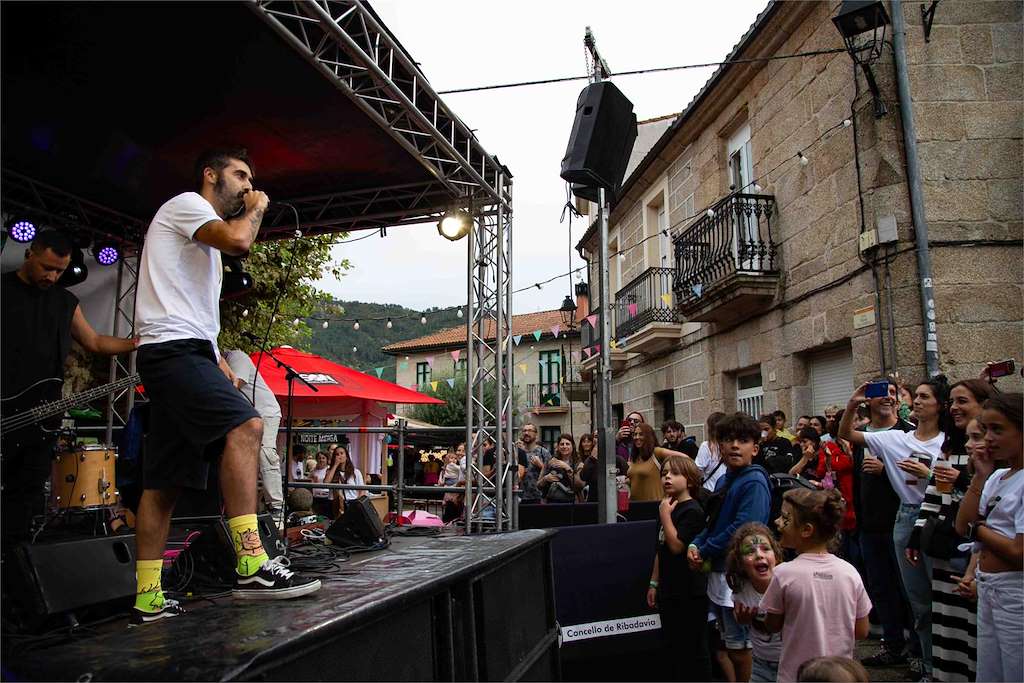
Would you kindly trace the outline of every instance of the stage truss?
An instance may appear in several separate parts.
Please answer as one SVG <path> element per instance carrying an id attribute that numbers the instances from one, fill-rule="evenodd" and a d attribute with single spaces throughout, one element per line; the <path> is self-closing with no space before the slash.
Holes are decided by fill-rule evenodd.
<path id="1" fill-rule="evenodd" d="M 467 476 L 467 531 L 515 528 L 517 504 L 512 492 L 516 468 L 512 435 L 511 307 L 512 179 L 508 169 L 484 150 L 473 133 L 442 101 L 414 62 L 364 3 L 357 0 L 257 0 L 248 7 L 430 173 L 431 181 L 284 199 L 299 211 L 300 224 L 307 233 L 337 232 L 436 222 L 449 207 L 471 207 L 476 221 L 468 239 L 467 318 L 469 378 L 467 390 L 467 444 L 473 444 L 477 459 Z M 4 168 L 4 211 L 29 210 L 55 227 L 66 224 L 117 240 L 133 258 L 121 260 L 115 301 L 114 334 L 134 334 L 133 313 L 139 250 L 146 223 Z M 486 481 L 480 469 L 483 452 L 483 430 L 499 444 L 492 483 L 499 483 L 491 497 L 481 492 Z M 135 396 L 129 391 L 110 398 L 107 413 L 107 436 L 126 420 Z M 272 210 L 260 239 L 291 235 L 295 217 L 288 208 Z M 135 371 L 134 353 L 126 365 L 114 358 L 109 369 L 112 382 Z M 484 400 L 484 386 L 494 383 L 494 403 Z"/>

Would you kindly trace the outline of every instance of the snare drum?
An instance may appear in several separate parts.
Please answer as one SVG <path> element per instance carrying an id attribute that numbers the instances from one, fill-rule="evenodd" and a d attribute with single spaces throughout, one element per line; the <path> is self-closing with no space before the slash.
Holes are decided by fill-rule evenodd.
<path id="1" fill-rule="evenodd" d="M 78 446 L 73 450 L 59 452 L 54 460 L 51 491 L 52 503 L 56 509 L 94 509 L 112 505 L 119 501 L 119 494 L 115 487 L 117 450 L 113 447 L 102 445 Z"/>

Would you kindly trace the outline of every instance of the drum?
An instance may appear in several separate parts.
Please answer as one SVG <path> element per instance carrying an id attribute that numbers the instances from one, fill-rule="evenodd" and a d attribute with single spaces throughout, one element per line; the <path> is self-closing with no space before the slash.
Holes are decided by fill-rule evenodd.
<path id="1" fill-rule="evenodd" d="M 58 452 L 54 461 L 51 494 L 53 506 L 58 509 L 80 509 L 85 510 L 107 507 L 119 501 L 119 492 L 115 489 L 117 449 L 113 447 L 102 445 L 77 446 L 74 450 Z"/>

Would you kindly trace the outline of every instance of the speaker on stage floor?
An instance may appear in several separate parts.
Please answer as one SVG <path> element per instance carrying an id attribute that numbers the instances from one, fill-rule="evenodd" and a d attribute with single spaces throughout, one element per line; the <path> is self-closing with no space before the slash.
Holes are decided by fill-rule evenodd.
<path id="1" fill-rule="evenodd" d="M 80 539 L 19 545 L 14 551 L 13 575 L 4 579 L 7 596 L 18 601 L 27 612 L 38 617 L 46 617 L 104 603 L 109 601 L 134 597 L 136 591 L 135 570 L 136 550 L 134 533 L 114 536 L 90 537 Z"/>
<path id="2" fill-rule="evenodd" d="M 637 121 L 632 104 L 615 85 L 607 81 L 589 84 L 581 93 L 578 99 L 576 114 L 567 148 L 561 164 L 561 178 L 569 182 L 584 187 L 572 189 L 579 196 L 596 199 L 596 188 L 602 187 L 613 193 L 618 191 L 637 135 Z"/>
<path id="3" fill-rule="evenodd" d="M 385 535 L 384 528 L 379 516 L 367 496 L 363 495 L 354 500 L 347 501 L 344 515 L 333 523 L 326 531 L 326 536 L 335 544 L 341 546 L 372 546 L 382 541 Z"/>

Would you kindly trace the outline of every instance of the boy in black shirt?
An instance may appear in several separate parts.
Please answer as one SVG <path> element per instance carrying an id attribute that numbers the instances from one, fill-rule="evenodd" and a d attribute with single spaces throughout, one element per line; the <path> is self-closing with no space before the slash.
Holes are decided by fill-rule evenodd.
<path id="1" fill-rule="evenodd" d="M 772 415 L 762 415 L 759 419 L 759 424 L 761 431 L 761 439 L 757 455 L 753 458 L 753 464 L 761 465 L 770 473 L 787 473 L 794 464 L 796 459 L 791 441 L 778 435 L 776 427 L 776 421 Z"/>

